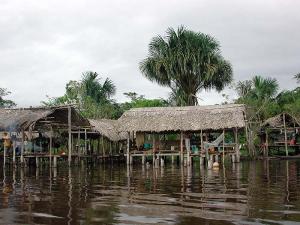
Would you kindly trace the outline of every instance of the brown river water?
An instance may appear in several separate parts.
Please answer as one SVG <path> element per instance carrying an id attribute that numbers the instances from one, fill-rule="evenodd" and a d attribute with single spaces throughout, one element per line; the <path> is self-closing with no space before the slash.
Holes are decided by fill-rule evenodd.
<path id="1" fill-rule="evenodd" d="M 213 170 L 200 169 L 197 163 L 190 169 L 183 167 L 168 165 L 161 169 L 147 168 L 137 164 L 128 170 L 125 165 L 117 165 L 117 164 L 93 167 L 74 167 L 70 169 L 61 167 L 51 171 L 47 168 L 27 168 L 22 171 L 19 167 L 15 170 L 9 169 L 0 172 L 1 187 L 0 198 L 0 224 L 52 224 L 56 225 L 69 224 L 198 224 L 300 224 L 300 160 L 271 160 L 253 162 L 245 161 L 238 164 L 226 165 L 225 169 Z"/>

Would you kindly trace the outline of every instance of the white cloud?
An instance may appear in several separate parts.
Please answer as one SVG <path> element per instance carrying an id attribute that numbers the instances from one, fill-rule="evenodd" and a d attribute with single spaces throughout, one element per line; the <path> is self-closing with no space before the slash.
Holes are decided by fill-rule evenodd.
<path id="1" fill-rule="evenodd" d="M 233 66 L 235 80 L 244 80 L 255 74 L 276 77 L 280 82 L 282 88 L 291 89 L 296 85 L 291 76 L 300 71 L 300 33 L 299 29 L 300 17 L 298 10 L 300 6 L 300 2 L 291 0 L 281 1 L 240 1 L 234 0 L 222 1 L 212 0 L 164 1 L 154 0 L 106 1 L 88 0 L 75 1 L 45 0 L 41 1 L 35 0 L 2 0 L 0 10 L 0 86 L 8 88 L 12 93 L 11 98 L 21 106 L 38 105 L 40 101 L 45 99 L 45 95 L 58 96 L 64 93 L 65 84 L 71 79 L 80 79 L 81 73 L 87 70 L 96 71 L 105 77 L 109 76 L 116 84 L 118 91 L 116 97 L 117 101 L 124 101 L 123 92 L 134 91 L 152 98 L 168 96 L 168 89 L 159 86 L 146 80 L 139 71 L 138 64 L 147 54 L 147 46 L 152 37 L 158 34 L 163 35 L 169 26 L 177 27 L 182 24 L 191 29 L 213 35 L 220 41 L 224 57 L 230 60 Z M 221 95 L 213 92 L 198 94 L 204 99 L 203 104 L 213 104 L 223 101 Z"/>

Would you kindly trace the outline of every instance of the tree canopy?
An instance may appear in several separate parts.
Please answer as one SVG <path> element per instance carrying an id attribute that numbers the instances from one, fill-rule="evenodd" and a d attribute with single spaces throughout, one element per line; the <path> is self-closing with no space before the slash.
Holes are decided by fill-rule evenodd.
<path id="1" fill-rule="evenodd" d="M 220 46 L 216 39 L 206 34 L 189 30 L 181 26 L 176 30 L 168 28 L 166 38 L 159 35 L 153 38 L 149 45 L 149 55 L 140 64 L 140 69 L 143 75 L 151 81 L 155 82 L 162 86 L 166 86 L 171 88 L 171 99 L 175 101 L 177 105 L 197 105 L 197 93 L 203 89 L 207 90 L 214 89 L 220 91 L 232 81 L 232 70 L 231 65 L 228 61 L 224 59 L 220 52 Z"/>
<path id="2" fill-rule="evenodd" d="M 5 88 L 0 88 L 0 108 L 10 108 L 16 106 L 16 105 L 12 100 L 4 99 L 5 97 L 6 96 L 10 94 L 12 92 L 10 92 Z"/>

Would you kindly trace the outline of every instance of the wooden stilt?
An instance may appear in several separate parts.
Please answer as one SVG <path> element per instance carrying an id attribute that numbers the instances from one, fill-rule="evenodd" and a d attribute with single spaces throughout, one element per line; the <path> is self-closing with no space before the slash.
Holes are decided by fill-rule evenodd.
<path id="1" fill-rule="evenodd" d="M 13 151 L 13 166 L 16 166 L 16 142 L 17 141 L 13 140 L 13 147 L 12 145 Z"/>
<path id="2" fill-rule="evenodd" d="M 283 116 L 284 130 L 285 144 L 286 157 L 287 155 L 288 157 L 288 148 L 287 137 L 286 122 L 286 115 L 284 112 Z"/>
<path id="3" fill-rule="evenodd" d="M 224 166 L 225 158 L 225 129 L 223 129 L 223 153 L 222 151 L 223 157 L 222 158 L 223 164 Z"/>
<path id="4" fill-rule="evenodd" d="M 71 166 L 72 154 L 71 156 L 72 152 L 72 142 L 71 138 L 72 140 L 71 128 L 72 124 L 70 123 L 72 123 L 71 116 L 71 108 L 69 105 L 68 110 L 68 165 Z"/>
<path id="5" fill-rule="evenodd" d="M 23 129 L 22 128 L 21 137 L 21 155 L 20 159 L 21 167 L 24 166 L 24 151 L 25 147 L 24 143 L 25 139 L 25 133 Z"/>
<path id="6" fill-rule="evenodd" d="M 183 147 L 183 131 L 181 131 L 180 136 L 180 160 L 181 166 L 184 162 L 184 158 Z"/>
<path id="7" fill-rule="evenodd" d="M 127 161 L 127 165 L 131 164 L 130 163 L 130 132 L 128 132 L 127 143 L 127 155 L 126 159 Z"/>
<path id="8" fill-rule="evenodd" d="M 84 145 L 85 143 L 84 148 L 84 155 L 87 155 L 87 130 L 85 127 L 84 132 L 85 138 L 84 141 Z"/>
<path id="9" fill-rule="evenodd" d="M 235 138 L 235 143 L 236 157 L 236 162 L 240 162 L 240 151 L 239 144 L 238 133 L 238 129 L 237 126 L 234 130 Z"/>
<path id="10" fill-rule="evenodd" d="M 268 158 L 269 147 L 269 143 L 268 139 L 269 139 L 268 135 L 268 131 L 266 129 L 266 147 L 265 145 L 266 151 L 266 155 Z"/>
<path id="11" fill-rule="evenodd" d="M 153 160 L 153 165 L 155 165 L 155 147 L 156 149 L 155 142 L 155 133 L 153 133 L 153 142 L 152 146 Z"/>
<path id="12" fill-rule="evenodd" d="M 77 155 L 78 153 L 78 161 L 79 159 L 78 163 L 79 165 L 81 158 L 80 160 L 81 156 L 80 141 L 80 128 L 79 128 L 78 132 L 77 136 L 78 134 L 77 138 L 77 142 L 78 150 Z"/>
<path id="13" fill-rule="evenodd" d="M 50 126 L 50 136 L 49 151 L 49 166 L 52 167 L 52 134 L 53 132 L 51 124 Z"/>
<path id="14" fill-rule="evenodd" d="M 7 148 L 8 147 L 4 146 L 3 160 L 3 167 L 5 167 L 6 163 L 6 156 Z"/>

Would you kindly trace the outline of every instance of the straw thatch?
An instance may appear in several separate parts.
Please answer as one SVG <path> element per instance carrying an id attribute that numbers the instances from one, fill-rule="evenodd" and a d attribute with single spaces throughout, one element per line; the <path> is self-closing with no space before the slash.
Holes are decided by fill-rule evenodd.
<path id="1" fill-rule="evenodd" d="M 125 140 L 127 139 L 126 133 L 124 132 L 118 132 L 119 123 L 117 120 L 101 119 L 99 120 L 89 119 L 89 121 L 92 127 L 92 130 L 107 138 L 111 141 L 116 141 L 114 142 Z"/>
<path id="2" fill-rule="evenodd" d="M 281 114 L 275 116 L 268 119 L 263 123 L 261 127 L 279 128 L 283 128 L 284 126 L 284 119 L 283 121 L 284 116 L 283 115 L 285 114 L 285 117 L 286 127 L 300 127 L 300 123 L 296 118 L 291 115 L 287 113 L 281 113 Z"/>
<path id="3" fill-rule="evenodd" d="M 55 128 L 66 128 L 68 124 L 68 105 L 63 107 L 39 108 L 31 108 L 9 109 L 0 109 L 0 130 L 5 131 L 13 131 L 40 129 L 46 128 L 50 124 Z M 90 125 L 87 119 L 83 118 L 75 109 L 74 107 L 71 107 L 71 115 L 72 127 L 89 127 Z"/>
<path id="4" fill-rule="evenodd" d="M 244 105 L 234 104 L 228 105 L 199 106 L 177 107 L 166 107 L 144 108 L 138 108 L 132 109 L 124 113 L 120 119 L 120 131 L 160 132 L 175 131 L 188 131 L 211 130 L 217 130 L 235 128 L 244 128 L 245 124 L 244 117 L 245 113 L 245 109 Z"/>

